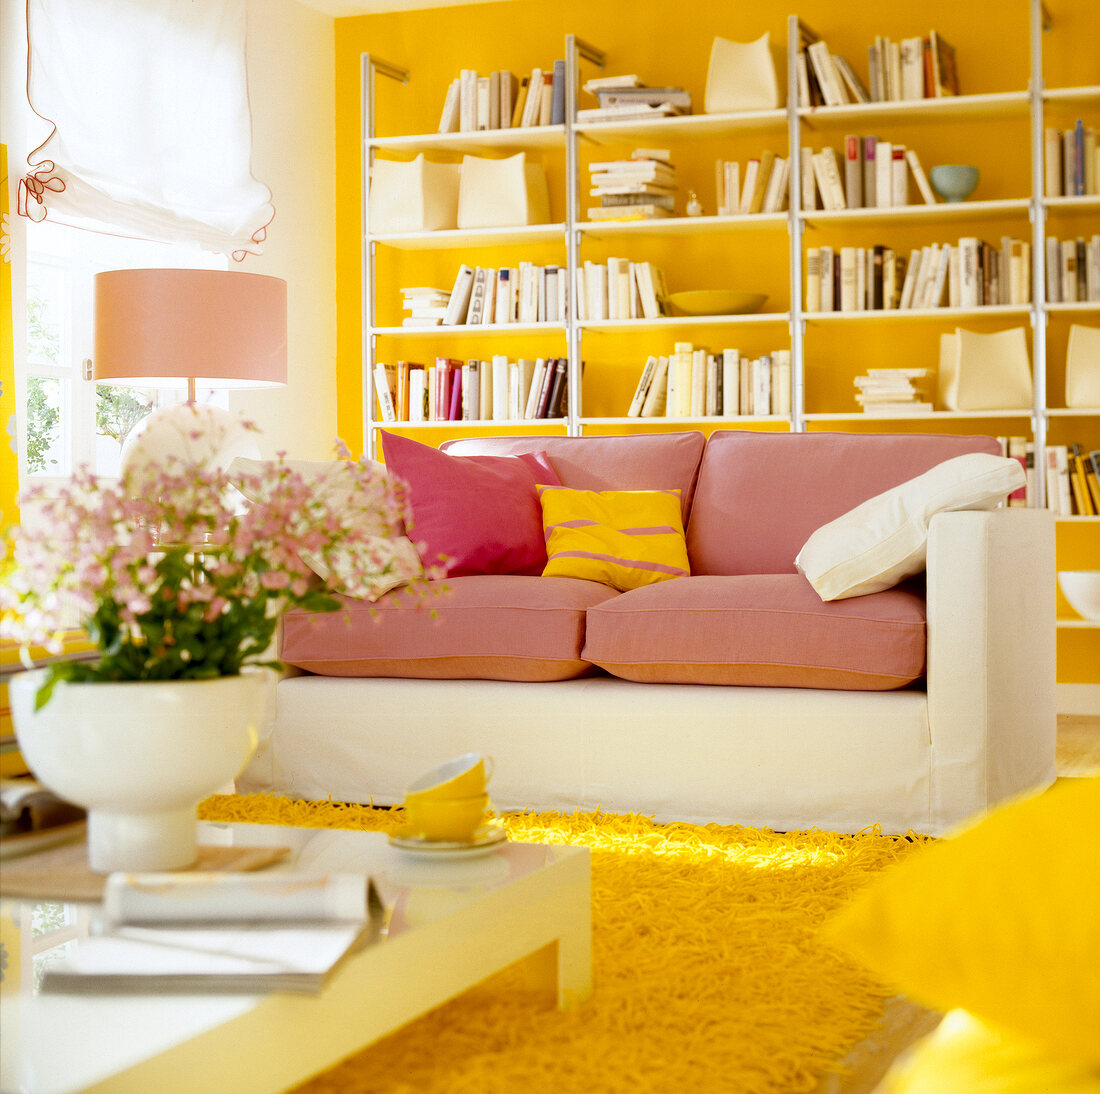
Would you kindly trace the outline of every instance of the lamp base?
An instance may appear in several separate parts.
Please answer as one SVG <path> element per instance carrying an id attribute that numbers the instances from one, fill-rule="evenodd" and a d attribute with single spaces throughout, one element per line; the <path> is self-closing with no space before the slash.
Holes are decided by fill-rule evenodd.
<path id="1" fill-rule="evenodd" d="M 124 442 L 121 455 L 122 473 L 140 483 L 151 480 L 161 471 L 184 465 L 199 466 L 208 471 L 225 471 L 235 457 L 259 459 L 261 455 L 258 443 L 242 421 L 218 407 L 190 402 L 155 410 L 135 426 Z"/>

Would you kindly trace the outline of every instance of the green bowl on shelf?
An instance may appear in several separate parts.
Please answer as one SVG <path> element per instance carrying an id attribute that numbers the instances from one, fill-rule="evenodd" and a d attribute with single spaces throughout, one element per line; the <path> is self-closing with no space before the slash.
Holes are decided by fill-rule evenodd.
<path id="1" fill-rule="evenodd" d="M 683 291 L 670 294 L 668 299 L 676 313 L 685 316 L 697 316 L 747 314 L 758 311 L 767 299 L 767 294 L 729 290 L 715 289 Z"/>

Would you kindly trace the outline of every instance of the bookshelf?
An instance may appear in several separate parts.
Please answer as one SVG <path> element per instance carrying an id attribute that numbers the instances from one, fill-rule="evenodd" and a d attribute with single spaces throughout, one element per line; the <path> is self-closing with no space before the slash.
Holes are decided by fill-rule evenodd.
<path id="1" fill-rule="evenodd" d="M 1096 22 L 1079 0 L 1046 0 L 1054 16 L 1045 30 L 1043 0 L 1030 0 L 1021 10 L 1004 15 L 1012 36 L 1004 66 L 990 66 L 958 97 L 820 107 L 802 105 L 792 92 L 781 109 L 730 114 L 698 114 L 641 122 L 576 122 L 577 92 L 583 74 L 654 71 L 655 54 L 641 61 L 638 36 L 574 3 L 558 19 L 621 49 L 613 61 L 571 34 L 565 34 L 567 108 L 564 125 L 472 133 L 374 136 L 375 80 L 381 74 L 364 54 L 360 81 L 363 224 L 368 222 L 366 172 L 372 155 L 456 159 L 465 153 L 502 157 L 523 150 L 559 165 L 550 191 L 553 224 L 527 228 L 363 236 L 362 426 L 364 449 L 375 454 L 379 427 L 405 429 L 377 421 L 372 381 L 373 362 L 433 353 L 472 356 L 493 354 L 567 356 L 570 363 L 570 401 L 564 419 L 412 423 L 433 444 L 452 434 L 515 432 L 584 434 L 670 429 L 754 428 L 771 430 L 932 431 L 1025 435 L 1037 448 L 1076 440 L 1100 446 L 1100 408 L 1066 408 L 1064 396 L 1065 345 L 1071 323 L 1100 324 L 1100 303 L 1049 303 L 1045 291 L 1045 238 L 1093 234 L 1100 226 L 1100 197 L 1049 197 L 1044 194 L 1043 127 L 1100 121 L 1100 67 L 1072 44 Z M 752 315 L 585 321 L 500 327 L 402 329 L 372 298 L 378 255 L 432 263 L 475 263 L 483 249 L 497 265 L 538 251 L 574 274 L 587 258 L 660 256 L 691 251 L 703 265 L 714 255 L 749 253 L 771 262 L 771 284 L 726 284 L 769 292 L 764 309 Z M 792 170 L 791 200 L 783 213 L 719 216 L 703 193 L 705 215 L 633 222 L 589 222 L 584 214 L 587 161 L 619 157 L 631 146 L 670 148 L 674 162 L 726 147 L 769 147 L 796 162 L 801 146 L 841 145 L 846 133 L 896 133 L 899 142 L 911 135 L 926 171 L 939 162 L 977 162 L 983 175 L 978 195 L 964 202 L 826 211 L 801 209 L 797 172 Z M 816 242 L 937 242 L 1004 234 L 1031 242 L 1032 282 L 1030 304 L 827 313 L 805 310 L 805 251 Z M 1023 410 L 876 415 L 863 412 L 852 399 L 851 376 L 878 362 L 867 357 L 879 344 L 917 346 L 934 369 L 939 335 L 960 325 L 985 333 L 1017 326 L 1028 328 L 1034 400 Z M 627 418 L 626 409 L 647 353 L 666 353 L 674 340 L 711 347 L 790 348 L 792 411 L 781 416 Z M 1094 566 L 1100 544 L 1100 517 L 1061 517 L 1058 556 L 1063 569 Z M 873 5 L 857 13 L 866 33 L 840 25 L 830 5 L 806 3 L 806 13 L 825 40 L 844 54 L 878 30 Z M 1076 663 L 1092 661 L 1097 629 L 1063 617 L 1059 636 L 1090 641 Z M 787 87 L 797 91 L 798 17 L 786 18 Z M 393 17 L 401 33 L 369 37 L 386 49 L 399 49 L 415 16 Z M 703 13 L 714 33 L 739 37 L 715 4 Z M 503 15 L 486 31 L 503 52 L 510 35 Z M 984 23 L 976 18 L 954 44 L 970 48 Z M 698 171 L 680 180 L 681 191 L 714 183 Z M 541 55 L 560 54 L 547 28 L 540 27 Z M 915 20 L 948 23 L 947 4 Z M 1045 505 L 1045 483 L 1039 475 L 1032 504 Z M 383 100 L 392 105 L 397 94 L 386 79 Z M 676 83 L 675 70 L 646 81 Z M 428 70 L 442 62 L 425 55 Z"/>

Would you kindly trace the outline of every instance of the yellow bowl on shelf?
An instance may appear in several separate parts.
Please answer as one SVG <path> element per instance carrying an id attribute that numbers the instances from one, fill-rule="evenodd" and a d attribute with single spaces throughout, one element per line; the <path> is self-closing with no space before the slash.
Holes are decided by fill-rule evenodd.
<path id="1" fill-rule="evenodd" d="M 668 298 L 675 312 L 687 316 L 747 314 L 757 312 L 767 299 L 767 294 L 731 290 L 716 289 L 683 291 L 670 294 Z"/>

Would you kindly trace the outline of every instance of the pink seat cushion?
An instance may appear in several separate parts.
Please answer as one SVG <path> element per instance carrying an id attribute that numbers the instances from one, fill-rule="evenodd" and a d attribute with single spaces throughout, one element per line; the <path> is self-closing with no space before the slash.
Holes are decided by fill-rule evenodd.
<path id="1" fill-rule="evenodd" d="M 571 489 L 596 491 L 613 490 L 680 490 L 683 518 L 687 521 L 705 440 L 701 432 L 625 435 L 622 436 L 550 437 L 493 437 L 465 438 L 446 442 L 441 450 L 453 455 L 507 455 L 543 451 L 556 471 L 561 485 Z"/>
<path id="2" fill-rule="evenodd" d="M 407 589 L 386 594 L 373 604 L 342 597 L 343 610 L 330 613 L 290 612 L 284 617 L 282 659 L 289 664 L 317 674 L 352 677 L 457 678 L 529 681 L 563 680 L 583 675 L 592 668 L 581 656 L 587 608 L 618 594 L 599 582 L 571 578 L 483 575 L 452 578 L 428 585 L 434 592 L 445 586 L 449 591 L 419 603 Z"/>
<path id="3" fill-rule="evenodd" d="M 590 609 L 583 656 L 612 674 L 632 681 L 863 690 L 886 690 L 904 686 L 923 675 L 925 662 L 925 604 L 919 587 L 903 586 L 858 598 L 824 603 L 801 574 L 691 577 L 631 590 Z"/>
<path id="4" fill-rule="evenodd" d="M 387 469 L 407 483 L 413 522 L 408 531 L 425 566 L 443 565 L 449 576 L 477 574 L 540 574 L 547 562 L 540 504 L 535 490 L 538 484 L 558 485 L 557 475 L 541 450 L 512 455 L 456 457 L 394 433 L 383 431 L 383 446 Z"/>
<path id="5" fill-rule="evenodd" d="M 692 574 L 775 574 L 795 572 L 795 557 L 812 532 L 865 501 L 923 473 L 947 459 L 973 452 L 1001 453 L 995 439 L 980 436 L 812 433 L 772 434 L 747 431 L 719 431 L 710 437 L 703 457 L 687 535 Z"/>

